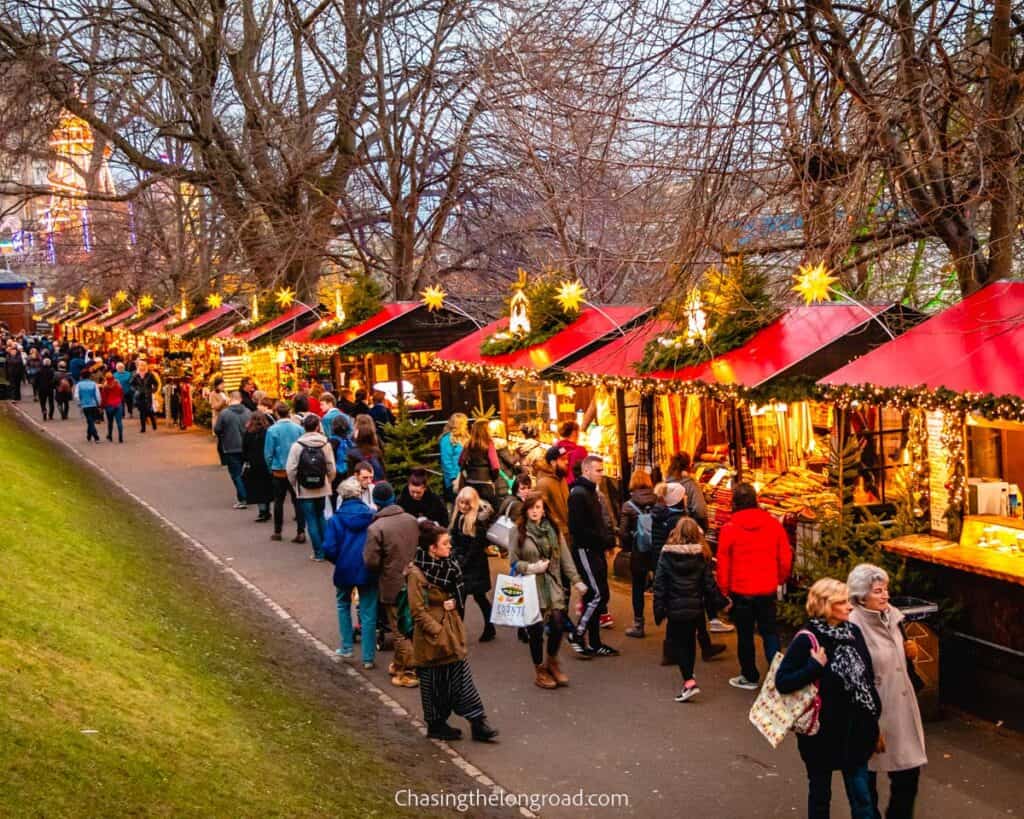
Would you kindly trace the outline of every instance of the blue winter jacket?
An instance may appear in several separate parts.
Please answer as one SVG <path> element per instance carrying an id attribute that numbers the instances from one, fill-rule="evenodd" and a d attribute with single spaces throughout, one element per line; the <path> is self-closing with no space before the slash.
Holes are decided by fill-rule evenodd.
<path id="1" fill-rule="evenodd" d="M 439 444 L 441 465 L 444 487 L 451 488 L 459 476 L 460 472 L 459 460 L 463 449 L 462 445 L 455 442 L 451 439 L 451 434 L 446 432 L 441 436 Z"/>
<path id="2" fill-rule="evenodd" d="M 293 445 L 303 434 L 303 429 L 300 425 L 289 419 L 279 419 L 267 429 L 264 445 L 264 459 L 270 471 L 285 471 L 289 453 Z"/>
<path id="3" fill-rule="evenodd" d="M 344 500 L 327 524 L 323 547 L 324 556 L 335 565 L 333 580 L 336 587 L 343 587 L 364 585 L 373 581 L 373 576 L 365 565 L 363 557 L 368 528 L 374 517 L 375 512 L 358 498 L 349 498 Z"/>

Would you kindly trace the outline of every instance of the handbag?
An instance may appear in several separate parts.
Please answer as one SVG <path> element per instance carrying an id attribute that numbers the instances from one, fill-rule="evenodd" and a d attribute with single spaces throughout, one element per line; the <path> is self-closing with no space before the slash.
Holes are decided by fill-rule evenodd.
<path id="1" fill-rule="evenodd" d="M 492 624 L 520 628 L 524 628 L 540 621 L 541 615 L 535 575 L 520 575 L 514 576 L 499 574 L 495 582 L 495 591 L 490 620 Z"/>
<path id="2" fill-rule="evenodd" d="M 518 528 L 514 521 L 507 515 L 500 515 L 490 526 L 486 532 L 486 536 L 489 543 L 507 551 L 512 551 L 517 543 L 518 535 Z"/>
<path id="3" fill-rule="evenodd" d="M 814 682 L 797 691 L 787 694 L 780 693 L 775 686 L 775 677 L 783 658 L 782 652 L 776 654 L 768 671 L 761 689 L 749 713 L 749 720 L 775 749 L 790 731 L 809 736 L 815 735 L 820 727 L 819 719 L 821 704 L 818 682 Z M 802 630 L 795 635 L 808 634 L 814 651 L 820 646 L 813 632 Z"/>

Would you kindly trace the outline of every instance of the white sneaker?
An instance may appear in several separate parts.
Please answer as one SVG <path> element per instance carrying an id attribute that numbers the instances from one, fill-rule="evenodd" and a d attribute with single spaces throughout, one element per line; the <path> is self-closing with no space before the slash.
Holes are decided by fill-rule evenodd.
<path id="1" fill-rule="evenodd" d="M 241 502 L 236 502 L 232 508 L 238 510 L 244 510 L 248 508 L 247 503 Z"/>
<path id="2" fill-rule="evenodd" d="M 712 618 L 709 623 L 709 631 L 713 633 L 727 633 L 735 631 L 735 626 L 725 622 L 718 618 Z"/>
<path id="3" fill-rule="evenodd" d="M 736 688 L 747 690 L 758 690 L 759 684 L 746 679 L 744 676 L 741 675 L 736 677 L 729 679 L 729 684 Z"/>
<path id="4" fill-rule="evenodd" d="M 676 702 L 685 702 L 691 699 L 701 692 L 698 686 L 694 686 L 689 688 L 683 688 L 679 694 L 674 698 Z"/>
<path id="5" fill-rule="evenodd" d="M 347 651 L 340 648 L 336 650 L 336 654 L 343 658 L 347 659 L 353 657 L 353 651 L 349 650 Z"/>

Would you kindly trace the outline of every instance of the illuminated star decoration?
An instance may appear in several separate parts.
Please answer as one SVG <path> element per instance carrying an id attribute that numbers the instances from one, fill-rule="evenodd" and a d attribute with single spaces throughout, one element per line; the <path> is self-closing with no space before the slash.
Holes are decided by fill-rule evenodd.
<path id="1" fill-rule="evenodd" d="M 830 275 L 823 262 L 819 262 L 816 266 L 803 265 L 799 268 L 799 272 L 794 276 L 795 285 L 792 289 L 803 297 L 807 305 L 817 302 L 829 301 L 831 286 L 839 279 Z"/>
<path id="2" fill-rule="evenodd" d="M 56 302 L 56 297 L 52 295 L 48 295 L 46 300 L 47 306 L 52 308 Z"/>
<path id="3" fill-rule="evenodd" d="M 563 282 L 559 287 L 557 292 L 556 299 L 563 309 L 569 313 L 574 313 L 579 311 L 581 304 L 585 300 L 586 290 L 581 281 L 577 280 Z"/>
<path id="4" fill-rule="evenodd" d="M 124 290 L 119 290 L 114 294 L 113 301 L 114 303 L 119 305 L 122 304 L 128 300 L 128 293 Z"/>
<path id="5" fill-rule="evenodd" d="M 153 297 L 149 295 L 143 295 L 139 301 L 139 307 L 144 310 L 148 310 L 152 308 L 154 303 Z"/>
<path id="6" fill-rule="evenodd" d="M 447 294 L 439 285 L 432 285 L 421 292 L 423 303 L 430 311 L 439 310 L 443 308 Z"/>
<path id="7" fill-rule="evenodd" d="M 89 309 L 90 304 L 90 300 L 87 294 L 83 294 L 78 301 L 78 305 L 80 309 L 84 311 Z"/>
<path id="8" fill-rule="evenodd" d="M 295 299 L 296 293 L 291 288 L 283 287 L 276 292 L 275 296 L 275 300 L 278 306 L 285 309 L 291 306 Z"/>
<path id="9" fill-rule="evenodd" d="M 222 306 L 223 300 L 221 295 L 217 293 L 211 293 L 206 299 L 206 304 L 212 309 L 216 309 Z"/>

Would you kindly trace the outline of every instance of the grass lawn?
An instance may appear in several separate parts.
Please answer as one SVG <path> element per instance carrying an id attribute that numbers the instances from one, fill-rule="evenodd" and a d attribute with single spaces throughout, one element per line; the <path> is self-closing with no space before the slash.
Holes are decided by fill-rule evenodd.
<path id="1" fill-rule="evenodd" d="M 337 702 L 347 694 L 334 669 L 319 674 L 330 690 L 319 696 L 313 671 L 303 680 L 301 651 L 290 665 L 270 656 L 277 635 L 238 601 L 239 594 L 184 556 L 180 546 L 145 513 L 115 493 L 61 450 L 30 433 L 0 411 L 0 468 L 5 493 L 0 510 L 0 814 L 7 816 L 399 816 L 391 797 L 397 787 L 427 787 L 428 764 L 409 776 L 410 760 L 430 758 L 412 736 L 385 749 L 373 737 L 378 718 L 374 702 L 352 706 L 347 722 Z"/>

